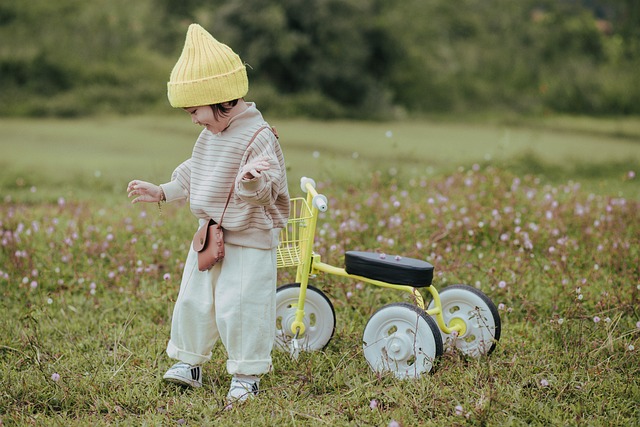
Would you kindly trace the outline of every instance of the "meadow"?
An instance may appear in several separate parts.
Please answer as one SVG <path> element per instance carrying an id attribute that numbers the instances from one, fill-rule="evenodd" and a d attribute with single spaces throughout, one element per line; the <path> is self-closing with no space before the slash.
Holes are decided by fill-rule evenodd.
<path id="1" fill-rule="evenodd" d="M 427 260 L 435 265 L 434 286 L 465 283 L 479 288 L 497 304 L 502 322 L 502 336 L 493 354 L 476 360 L 448 351 L 437 361 L 434 371 L 418 380 L 404 381 L 371 372 L 362 353 L 362 331 L 369 317 L 384 304 L 408 300 L 403 294 L 321 275 L 311 283 L 329 296 L 337 313 L 336 334 L 323 352 L 303 353 L 297 363 L 284 353 L 274 352 L 274 371 L 261 380 L 262 395 L 245 405 L 225 410 L 228 381 L 220 345 L 207 365 L 202 389 L 184 389 L 162 382 L 162 375 L 172 363 L 164 354 L 182 266 L 195 225 L 186 206 L 131 205 L 125 195 L 126 182 L 134 178 L 164 183 L 175 166 L 188 156 L 198 130 L 179 114 L 160 117 L 92 118 L 77 120 L 0 120 L 0 293 L 0 425 L 338 425 L 403 426 L 432 425 L 640 425 L 640 244 L 640 177 L 640 122 L 636 119 L 472 119 L 460 123 L 444 117 L 422 122 L 366 123 L 275 120 L 287 160 L 291 195 L 300 196 L 298 181 L 301 175 L 313 176 L 331 208 L 320 219 L 315 248 L 325 261 L 341 266 L 344 250 L 374 250 Z M 281 270 L 280 285 L 292 282 L 292 271 Z"/>

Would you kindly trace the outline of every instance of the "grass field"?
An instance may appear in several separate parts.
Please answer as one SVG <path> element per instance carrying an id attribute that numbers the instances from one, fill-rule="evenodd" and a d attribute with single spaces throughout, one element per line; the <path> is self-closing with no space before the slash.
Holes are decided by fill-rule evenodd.
<path id="1" fill-rule="evenodd" d="M 362 332 L 370 316 L 386 303 L 408 301 L 402 294 L 320 275 L 312 284 L 330 296 L 337 315 L 336 334 L 324 351 L 304 354 L 296 364 L 288 355 L 274 352 L 274 372 L 262 378 L 263 394 L 245 406 L 225 410 L 224 397 L 228 388 L 224 350 L 218 346 L 205 369 L 204 388 L 189 391 L 162 382 L 161 376 L 172 363 L 164 353 L 183 260 L 195 225 L 186 207 L 166 205 L 161 216 L 155 206 L 131 206 L 123 191 L 130 178 L 166 181 L 175 165 L 188 156 L 197 131 L 184 116 L 104 118 L 69 121 L 0 120 L 0 182 L 3 196 L 0 206 L 0 425 L 403 425 L 640 425 L 640 267 L 640 192 L 639 188 L 640 126 L 637 120 L 597 120 L 558 118 L 541 120 L 456 123 L 442 119 L 418 123 L 331 123 L 276 121 L 287 159 L 292 196 L 300 195 L 297 182 L 301 175 L 313 176 L 329 199 L 331 209 L 320 220 L 316 249 L 325 261 L 341 266 L 344 250 L 369 250 L 425 259 L 435 264 L 435 286 L 465 283 L 479 288 L 497 304 L 502 321 L 502 337 L 492 355 L 476 360 L 448 351 L 437 363 L 434 371 L 418 380 L 404 381 L 371 372 L 361 352 Z M 291 272 L 282 270 L 281 284 L 292 282 Z"/>
<path id="2" fill-rule="evenodd" d="M 640 194 L 638 184 L 622 185 L 628 170 L 637 170 L 640 163 L 640 119 L 592 120 L 572 118 L 555 118 L 543 120 L 453 123 L 445 120 L 393 123 L 360 123 L 289 121 L 272 120 L 272 124 L 278 128 L 287 159 L 290 180 L 293 184 L 303 175 L 331 178 L 353 182 L 367 181 L 372 171 L 381 170 L 407 179 L 416 176 L 439 176 L 473 164 L 492 165 L 520 174 L 533 173 L 552 182 L 579 180 L 593 191 L 637 198 Z M 16 196 L 32 186 L 74 196 L 84 189 L 93 192 L 96 187 L 106 192 L 118 194 L 133 176 L 155 182 L 167 181 L 174 167 L 189 156 L 198 130 L 181 111 L 164 117 L 96 118 L 76 121 L 53 120 L 0 120 L 1 184 L 4 191 Z"/>

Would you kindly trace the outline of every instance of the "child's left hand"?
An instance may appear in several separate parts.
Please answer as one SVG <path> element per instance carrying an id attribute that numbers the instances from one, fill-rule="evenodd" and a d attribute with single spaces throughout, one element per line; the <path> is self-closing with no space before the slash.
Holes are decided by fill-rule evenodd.
<path id="1" fill-rule="evenodd" d="M 261 156 L 248 163 L 242 168 L 241 173 L 242 179 L 246 179 L 249 180 L 260 176 L 260 173 L 270 169 L 269 158 L 265 156 Z"/>

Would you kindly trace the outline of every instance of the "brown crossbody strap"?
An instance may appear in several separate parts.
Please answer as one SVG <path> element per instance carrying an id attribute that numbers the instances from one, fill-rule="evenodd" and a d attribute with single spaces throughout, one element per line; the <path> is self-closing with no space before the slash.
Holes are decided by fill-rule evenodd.
<path id="1" fill-rule="evenodd" d="M 235 178 L 233 183 L 230 189 L 224 209 L 219 222 L 220 228 L 222 225 L 222 221 L 227 208 L 235 186 Z M 266 126 L 261 126 L 255 133 L 251 139 L 245 151 L 246 152 L 253 143 L 257 137 L 259 133 L 263 131 L 264 129 L 268 129 L 270 127 Z M 277 135 L 273 129 L 272 130 L 276 136 L 277 138 Z"/>

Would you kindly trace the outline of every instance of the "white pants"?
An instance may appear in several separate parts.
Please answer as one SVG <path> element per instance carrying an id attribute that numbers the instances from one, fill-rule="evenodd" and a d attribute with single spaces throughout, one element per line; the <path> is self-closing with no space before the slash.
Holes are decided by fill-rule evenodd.
<path id="1" fill-rule="evenodd" d="M 198 365 L 210 360 L 214 345 L 219 337 L 227 351 L 227 369 L 230 374 L 259 375 L 271 370 L 271 352 L 275 337 L 275 298 L 277 271 L 276 266 L 276 249 L 254 249 L 226 243 L 225 248 L 225 258 L 208 271 L 200 272 L 197 265 L 197 254 L 191 247 L 186 262 L 178 297 L 174 308 L 170 340 L 167 347 L 169 357 L 193 365 Z"/>

